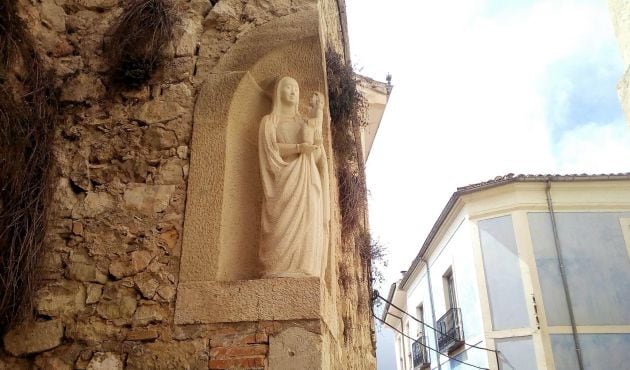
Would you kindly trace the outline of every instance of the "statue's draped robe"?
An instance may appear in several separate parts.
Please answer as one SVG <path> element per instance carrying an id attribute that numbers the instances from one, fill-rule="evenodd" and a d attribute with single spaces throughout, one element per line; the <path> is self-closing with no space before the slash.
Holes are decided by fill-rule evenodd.
<path id="1" fill-rule="evenodd" d="M 328 240 L 329 209 L 328 180 L 325 151 L 321 148 L 309 154 L 296 154 L 281 158 L 278 143 L 297 144 L 301 142 L 301 130 L 305 122 L 299 116 L 282 120 L 271 113 L 262 119 L 259 131 L 259 155 L 264 196 L 262 205 L 260 258 L 264 268 L 263 277 L 277 277 L 322 276 L 325 269 Z"/>

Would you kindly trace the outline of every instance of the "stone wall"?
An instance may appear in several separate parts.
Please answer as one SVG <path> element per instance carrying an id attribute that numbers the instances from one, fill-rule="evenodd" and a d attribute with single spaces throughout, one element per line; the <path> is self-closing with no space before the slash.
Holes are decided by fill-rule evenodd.
<path id="1" fill-rule="evenodd" d="M 617 86 L 617 91 L 621 104 L 623 110 L 626 116 L 626 120 L 630 125 L 630 68 L 627 67 L 630 65 L 630 5 L 627 1 L 619 0 L 609 0 L 608 3 L 614 30 L 624 62 L 625 72 L 621 78 Z"/>
<path id="2" fill-rule="evenodd" d="M 18 0 L 21 12 L 46 64 L 54 70 L 62 104 L 54 146 L 55 169 L 54 192 L 41 269 L 42 285 L 36 296 L 35 319 L 17 326 L 4 336 L 0 360 L 0 369 L 190 369 L 275 368 L 282 368 L 285 360 L 271 356 L 284 351 L 283 343 L 295 332 L 316 334 L 324 338 L 313 342 L 326 356 L 321 368 L 358 369 L 375 368 L 367 289 L 367 271 L 353 248 L 337 246 L 337 258 L 349 277 L 345 288 L 336 291 L 336 310 L 343 315 L 343 326 L 334 334 L 319 320 L 289 321 L 264 321 L 223 324 L 175 325 L 174 320 L 186 202 L 194 106 L 205 75 L 211 74 L 237 40 L 255 28 L 277 18 L 287 16 L 302 9 L 309 1 L 235 0 L 182 0 L 175 2 L 179 19 L 175 41 L 168 49 L 168 60 L 145 86 L 136 91 L 112 92 L 105 77 L 109 67 L 104 57 L 108 30 L 122 10 L 120 0 Z M 344 46 L 336 1 L 321 1 L 325 36 L 337 50 Z"/>

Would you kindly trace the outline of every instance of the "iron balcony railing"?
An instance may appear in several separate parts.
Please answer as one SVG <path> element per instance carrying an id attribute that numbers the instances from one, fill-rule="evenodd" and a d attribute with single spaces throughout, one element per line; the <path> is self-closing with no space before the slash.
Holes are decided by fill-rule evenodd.
<path id="1" fill-rule="evenodd" d="M 440 351 L 451 351 L 463 344 L 464 338 L 463 327 L 461 317 L 461 310 L 458 308 L 451 308 L 437 321 L 438 334 L 438 346 Z"/>
<path id="2" fill-rule="evenodd" d="M 412 344 L 412 354 L 413 366 L 414 370 L 424 369 L 430 367 L 430 360 L 428 354 L 426 342 L 426 337 L 420 335 Z"/>

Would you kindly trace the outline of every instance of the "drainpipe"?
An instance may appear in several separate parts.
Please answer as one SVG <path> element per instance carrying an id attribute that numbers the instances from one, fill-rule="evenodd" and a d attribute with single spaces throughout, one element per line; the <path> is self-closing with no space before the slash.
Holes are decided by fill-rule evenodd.
<path id="1" fill-rule="evenodd" d="M 432 324 L 434 328 L 437 328 L 433 297 L 432 287 L 430 275 L 430 270 L 428 262 L 424 259 L 421 258 L 421 261 L 425 264 L 427 272 L 427 280 L 429 292 L 429 301 L 431 309 L 432 319 Z M 436 331 L 434 331 L 434 336 L 435 348 L 439 350 L 438 343 L 438 336 Z M 441 370 L 441 363 L 440 359 L 441 355 L 438 353 L 436 353 L 437 359 L 438 370 Z M 419 319 L 422 320 L 422 318 Z M 424 327 L 423 330 L 424 333 Z"/>
<path id="2" fill-rule="evenodd" d="M 545 183 L 546 184 L 545 189 L 554 238 L 554 244 L 557 256 L 558 264 L 561 276 L 571 325 L 578 365 L 580 370 L 584 370 L 579 342 L 570 293 L 568 286 L 565 268 L 562 255 L 553 205 L 550 191 L 551 183 L 548 178 Z"/>

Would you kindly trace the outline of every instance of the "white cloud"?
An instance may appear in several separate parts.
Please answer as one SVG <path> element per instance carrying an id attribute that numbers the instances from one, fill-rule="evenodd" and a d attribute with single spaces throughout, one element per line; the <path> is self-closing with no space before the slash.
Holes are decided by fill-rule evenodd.
<path id="1" fill-rule="evenodd" d="M 630 172 L 630 128 L 624 122 L 614 122 L 616 123 L 602 124 L 592 123 L 579 127 L 574 130 L 566 132 L 557 145 L 557 167 L 561 173 L 611 173 Z"/>
<path id="2" fill-rule="evenodd" d="M 618 172 L 630 170 L 630 128 L 622 122 L 593 123 L 564 131 L 558 143 L 551 140 L 555 117 L 569 117 L 567 96 L 557 87 L 554 101 L 549 100 L 550 67 L 567 58 L 586 58 L 599 52 L 599 45 L 612 42 L 614 37 L 606 3 L 598 0 L 585 1 L 543 0 L 534 1 L 470 0 L 460 2 L 391 0 L 385 2 L 373 0 L 346 0 L 353 61 L 363 68 L 362 73 L 382 80 L 391 71 L 395 86 L 367 165 L 370 194 L 370 220 L 372 232 L 389 250 L 389 266 L 385 272 L 386 282 L 380 290 L 386 290 L 409 266 L 449 197 L 457 187 L 507 173 Z M 492 12 L 495 5 L 502 7 L 499 12 Z M 571 81 L 564 81 L 566 88 L 571 88 Z"/>
<path id="3" fill-rule="evenodd" d="M 350 38 L 354 61 L 364 68 L 363 73 L 382 79 L 388 71 L 393 74 L 395 87 L 368 162 L 368 180 L 371 193 L 370 210 L 373 234 L 389 247 L 391 263 L 386 275 L 389 283 L 400 276 L 399 271 L 407 268 L 450 195 L 457 187 L 510 172 L 519 173 L 557 172 L 580 167 L 582 172 L 592 172 L 614 152 L 598 152 L 598 161 L 573 149 L 580 138 L 594 147 L 602 147 L 595 140 L 611 139 L 610 135 L 593 133 L 599 129 L 594 124 L 587 136 L 579 137 L 577 132 L 564 137 L 561 143 L 552 143 L 548 109 L 563 109 L 548 103 L 545 83 L 551 64 L 575 55 L 585 55 L 613 37 L 607 7 L 601 2 L 540 1 L 492 16 L 483 0 L 461 2 L 455 7 L 449 2 L 391 0 L 386 3 L 372 0 L 348 0 Z M 607 143 L 608 148 L 621 147 Z"/>

